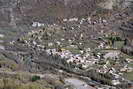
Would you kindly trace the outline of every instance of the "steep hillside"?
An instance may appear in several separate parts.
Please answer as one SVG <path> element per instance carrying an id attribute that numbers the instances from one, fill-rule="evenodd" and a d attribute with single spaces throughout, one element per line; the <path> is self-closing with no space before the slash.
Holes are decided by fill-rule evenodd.
<path id="1" fill-rule="evenodd" d="M 97 15 L 94 13 L 98 10 L 100 10 L 100 7 L 104 9 L 109 9 L 111 10 L 115 8 L 125 8 L 130 5 L 131 2 L 132 4 L 132 0 L 106 0 L 108 1 L 102 0 L 66 0 L 0 0 L 0 20 L 0 25 L 5 26 L 5 24 L 13 25 L 14 26 L 18 24 L 30 24 L 34 21 L 42 22 L 47 23 L 59 22 L 61 19 L 66 18 L 77 17 L 81 17 L 93 15 Z"/>

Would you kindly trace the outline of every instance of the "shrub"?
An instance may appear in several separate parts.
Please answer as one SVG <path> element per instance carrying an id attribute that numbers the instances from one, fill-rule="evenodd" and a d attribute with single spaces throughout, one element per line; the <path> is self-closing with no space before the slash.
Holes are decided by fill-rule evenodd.
<path id="1" fill-rule="evenodd" d="M 36 80 L 40 80 L 40 76 L 36 76 L 36 75 L 32 77 L 31 80 L 33 82 L 38 81 Z"/>

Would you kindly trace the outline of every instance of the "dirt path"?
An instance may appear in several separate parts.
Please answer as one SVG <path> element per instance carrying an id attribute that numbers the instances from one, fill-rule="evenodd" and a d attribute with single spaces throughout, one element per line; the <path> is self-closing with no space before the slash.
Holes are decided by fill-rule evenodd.
<path id="1" fill-rule="evenodd" d="M 16 75 L 20 73 L 21 74 L 25 73 L 30 76 L 40 76 L 38 77 L 43 78 L 47 75 L 49 74 L 41 74 L 31 73 L 23 72 L 19 71 L 21 72 L 14 71 L 16 72 L 5 71 L 1 71 L 0 69 L 0 75 L 3 74 L 12 75 Z"/>

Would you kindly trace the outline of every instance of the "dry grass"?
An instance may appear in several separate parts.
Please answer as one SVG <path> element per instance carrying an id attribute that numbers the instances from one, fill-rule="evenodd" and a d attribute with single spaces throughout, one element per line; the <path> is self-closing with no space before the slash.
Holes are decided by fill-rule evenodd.
<path id="1" fill-rule="evenodd" d="M 15 70 L 19 67 L 18 66 L 14 61 L 8 60 L 1 60 L 0 63 L 1 68 L 6 68 L 10 69 Z"/>
<path id="2" fill-rule="evenodd" d="M 41 84 L 35 82 L 31 82 L 26 84 L 22 83 L 18 80 L 13 79 L 9 78 L 3 78 L 5 79 L 1 79 L 0 82 L 0 89 L 52 89 L 50 88 L 43 87 Z"/>

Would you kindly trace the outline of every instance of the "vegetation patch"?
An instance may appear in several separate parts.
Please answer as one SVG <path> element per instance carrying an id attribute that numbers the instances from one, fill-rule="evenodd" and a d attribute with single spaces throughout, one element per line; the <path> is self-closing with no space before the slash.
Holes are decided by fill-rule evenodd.
<path id="1" fill-rule="evenodd" d="M 32 82 L 34 82 L 41 79 L 40 76 L 33 76 L 31 79 Z"/>

